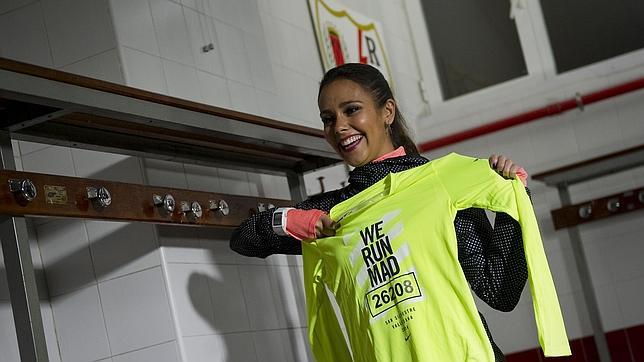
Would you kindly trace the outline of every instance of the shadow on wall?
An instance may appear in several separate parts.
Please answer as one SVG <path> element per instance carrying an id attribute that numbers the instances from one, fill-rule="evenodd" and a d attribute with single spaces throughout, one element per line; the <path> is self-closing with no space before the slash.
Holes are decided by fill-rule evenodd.
<path id="1" fill-rule="evenodd" d="M 291 361 L 295 362 L 313 360 L 308 345 L 303 284 L 295 256 L 281 256 L 280 265 L 267 265 L 263 259 L 249 258 L 237 255 L 229 249 L 228 242 L 231 230 L 201 229 L 194 234 L 204 242 L 225 244 L 226 251 L 208 247 L 206 258 L 213 260 L 216 264 L 204 265 L 206 272 L 194 271 L 188 276 L 187 291 L 193 307 L 203 321 L 207 322 L 213 331 L 220 331 L 227 347 L 226 356 L 222 360 L 237 360 L 280 361 Z M 251 357 L 246 350 L 240 350 L 238 345 L 249 342 L 255 350 Z M 210 301 L 204 300 L 205 293 L 209 294 Z M 234 338 L 251 339 L 251 341 L 239 341 Z"/>

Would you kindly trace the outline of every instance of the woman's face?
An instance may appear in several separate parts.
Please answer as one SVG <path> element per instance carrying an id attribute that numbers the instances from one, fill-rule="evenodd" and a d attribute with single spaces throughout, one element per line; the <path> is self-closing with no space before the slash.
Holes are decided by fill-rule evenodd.
<path id="1" fill-rule="evenodd" d="M 350 80 L 341 79 L 334 81 L 323 88 L 320 94 L 319 101 L 320 116 L 323 123 L 326 140 L 343 159 L 350 165 L 355 167 L 363 165 L 385 154 L 394 150 L 390 135 L 387 126 L 393 121 L 395 113 L 395 104 L 392 99 L 388 100 L 383 107 L 379 108 L 375 104 L 371 94 L 364 89 L 357 83 Z"/>

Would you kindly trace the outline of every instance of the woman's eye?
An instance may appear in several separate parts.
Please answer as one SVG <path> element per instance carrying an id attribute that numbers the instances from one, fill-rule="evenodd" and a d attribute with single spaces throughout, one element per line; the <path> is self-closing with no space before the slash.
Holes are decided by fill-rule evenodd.
<path id="1" fill-rule="evenodd" d="M 321 120 L 324 125 L 327 126 L 333 123 L 333 117 L 321 117 Z"/>
<path id="2" fill-rule="evenodd" d="M 360 110 L 360 107 L 358 106 L 350 106 L 345 110 L 346 114 L 350 115 Z"/>

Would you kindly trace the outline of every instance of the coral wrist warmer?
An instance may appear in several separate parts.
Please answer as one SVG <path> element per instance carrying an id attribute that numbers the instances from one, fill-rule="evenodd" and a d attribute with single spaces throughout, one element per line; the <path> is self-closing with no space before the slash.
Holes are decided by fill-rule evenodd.
<path id="1" fill-rule="evenodd" d="M 286 232 L 291 236 L 299 240 L 312 239 L 316 239 L 315 226 L 317 222 L 324 213 L 324 211 L 314 209 L 308 210 L 292 209 L 288 211 L 288 216 L 286 228 Z"/>

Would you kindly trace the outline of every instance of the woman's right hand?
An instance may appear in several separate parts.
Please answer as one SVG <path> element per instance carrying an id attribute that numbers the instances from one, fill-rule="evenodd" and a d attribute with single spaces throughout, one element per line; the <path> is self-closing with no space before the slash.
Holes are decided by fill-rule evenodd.
<path id="1" fill-rule="evenodd" d="M 315 228 L 316 238 L 322 238 L 336 235 L 335 234 L 336 224 L 327 214 L 322 214 L 316 223 Z"/>

